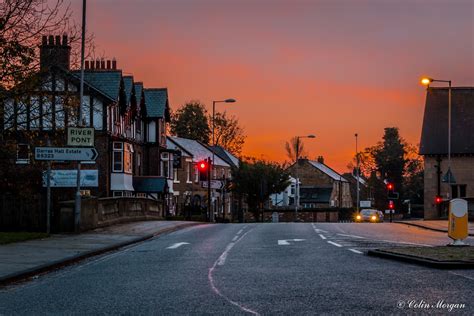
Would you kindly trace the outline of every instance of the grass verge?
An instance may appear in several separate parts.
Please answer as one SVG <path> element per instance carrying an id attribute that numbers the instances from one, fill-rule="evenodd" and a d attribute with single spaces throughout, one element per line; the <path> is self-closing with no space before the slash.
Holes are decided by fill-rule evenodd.
<path id="1" fill-rule="evenodd" d="M 0 232 L 0 245 L 18 242 L 34 239 L 45 238 L 50 236 L 46 233 L 34 232 Z"/>

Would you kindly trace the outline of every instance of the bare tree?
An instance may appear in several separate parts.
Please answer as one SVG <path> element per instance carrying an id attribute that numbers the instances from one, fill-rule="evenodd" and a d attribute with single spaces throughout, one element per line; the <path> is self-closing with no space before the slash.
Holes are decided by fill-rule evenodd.
<path id="1" fill-rule="evenodd" d="M 224 148 L 233 154 L 238 156 L 241 154 L 243 145 L 245 141 L 245 137 L 243 128 L 239 124 L 238 119 L 234 116 L 228 117 L 225 112 L 221 113 L 216 113 L 215 118 L 215 139 L 216 145 L 220 146 Z M 209 120 L 212 121 L 212 116 Z"/>
<path id="2" fill-rule="evenodd" d="M 304 145 L 300 137 L 294 137 L 290 139 L 292 140 L 286 142 L 285 147 L 287 155 L 291 162 L 295 162 L 302 157 L 306 156 L 306 153 L 304 149 Z"/>

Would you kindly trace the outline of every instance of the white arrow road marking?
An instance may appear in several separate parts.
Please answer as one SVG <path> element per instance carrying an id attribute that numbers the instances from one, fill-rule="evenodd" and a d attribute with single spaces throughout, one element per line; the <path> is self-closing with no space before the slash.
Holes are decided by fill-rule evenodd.
<path id="1" fill-rule="evenodd" d="M 349 251 L 359 254 L 363 254 L 364 253 L 358 250 L 353 249 L 349 249 Z"/>
<path id="2" fill-rule="evenodd" d="M 306 239 L 288 239 L 286 240 L 278 240 L 278 245 L 290 245 L 289 241 L 300 242 L 298 241 L 303 241 Z"/>
<path id="3" fill-rule="evenodd" d="M 329 243 L 333 245 L 338 247 L 342 247 L 343 246 L 339 244 L 331 241 L 326 241 Z"/>
<path id="4" fill-rule="evenodd" d="M 183 245 L 190 244 L 187 242 L 179 242 L 181 243 L 176 243 L 166 248 L 167 249 L 175 249 Z"/>

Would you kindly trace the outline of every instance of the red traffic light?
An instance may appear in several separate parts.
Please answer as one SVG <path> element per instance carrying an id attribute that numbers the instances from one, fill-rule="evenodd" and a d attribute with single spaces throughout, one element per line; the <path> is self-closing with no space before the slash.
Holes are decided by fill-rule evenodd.
<path id="1" fill-rule="evenodd" d="M 436 204 L 440 204 L 443 200 L 442 197 L 438 196 L 435 197 L 435 202 Z"/>
<path id="2" fill-rule="evenodd" d="M 393 183 L 387 183 L 387 189 L 389 190 L 393 190 L 394 188 L 394 187 Z"/>
<path id="3" fill-rule="evenodd" d="M 394 209 L 394 205 L 393 201 L 389 201 L 389 209 L 392 209 L 390 210 Z"/>
<path id="4" fill-rule="evenodd" d="M 207 170 L 208 166 L 208 163 L 205 161 L 202 161 L 198 162 L 198 168 L 202 171 Z"/>

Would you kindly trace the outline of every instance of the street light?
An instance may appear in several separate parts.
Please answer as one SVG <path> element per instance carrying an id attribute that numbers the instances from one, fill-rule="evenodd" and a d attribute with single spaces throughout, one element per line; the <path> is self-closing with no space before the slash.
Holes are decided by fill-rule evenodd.
<path id="1" fill-rule="evenodd" d="M 295 191 L 295 223 L 297 220 L 297 215 L 299 204 L 299 183 L 298 170 L 299 150 L 300 139 L 303 138 L 315 138 L 316 136 L 312 134 L 308 134 L 310 135 L 302 136 L 296 136 L 295 153 L 296 163 L 295 172 L 296 176 Z"/>
<path id="2" fill-rule="evenodd" d="M 216 103 L 235 103 L 236 101 L 235 99 L 229 98 L 229 99 L 213 101 L 212 121 L 212 142 L 214 148 L 216 145 L 215 140 L 215 107 Z M 212 149 L 212 168 L 214 168 L 214 162 L 215 156 L 214 152 L 215 148 Z M 213 221 L 213 215 L 214 215 L 213 211 L 210 210 L 211 216 L 211 221 Z M 215 172 L 214 171 L 213 169 L 211 174 L 210 172 L 210 176 L 211 175 Z M 225 216 L 225 208 L 224 210 L 224 218 Z"/>
<path id="3" fill-rule="evenodd" d="M 446 80 L 434 79 L 429 77 L 425 77 L 421 79 L 421 83 L 429 88 L 429 84 L 432 82 L 441 82 L 448 83 L 448 169 L 446 173 L 444 178 L 447 178 L 448 188 L 448 200 L 450 197 L 450 193 L 452 180 L 454 180 L 452 175 L 451 168 L 451 109 L 452 105 L 451 102 L 452 88 L 452 84 L 451 80 Z"/>
<path id="4" fill-rule="evenodd" d="M 355 136 L 356 154 L 356 176 L 357 180 L 356 193 L 357 198 L 356 201 L 357 203 L 356 208 L 357 214 L 359 213 L 360 201 L 360 194 L 359 190 L 360 180 L 360 170 L 359 172 L 360 167 L 360 163 L 358 149 L 358 133 L 355 133 L 354 136 Z"/>

